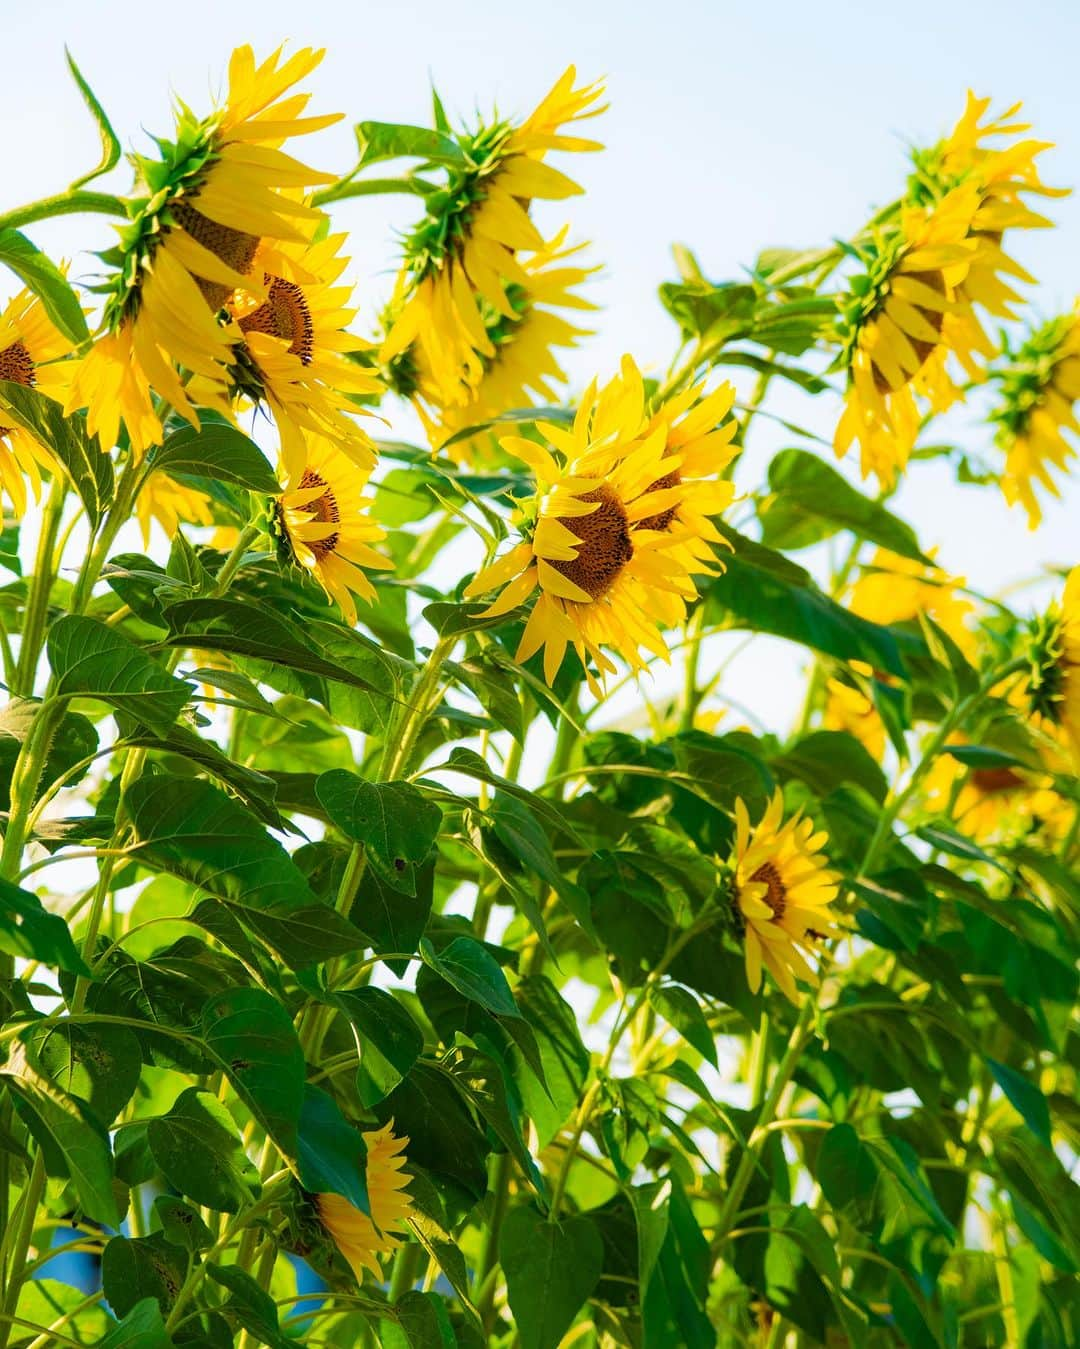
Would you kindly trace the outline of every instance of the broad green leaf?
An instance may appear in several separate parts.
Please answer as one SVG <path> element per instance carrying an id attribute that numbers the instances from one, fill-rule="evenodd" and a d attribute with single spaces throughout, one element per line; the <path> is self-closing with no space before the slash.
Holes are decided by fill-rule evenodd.
<path id="1" fill-rule="evenodd" d="M 296 1341 L 282 1334 L 279 1327 L 277 1307 L 273 1299 L 250 1274 L 236 1265 L 222 1265 L 208 1261 L 206 1268 L 210 1278 L 229 1291 L 230 1297 L 221 1305 L 221 1310 L 233 1317 L 257 1343 L 266 1345 L 271 1349 L 295 1349 Z"/>
<path id="2" fill-rule="evenodd" d="M 420 941 L 420 953 L 425 963 L 468 999 L 477 1003 L 497 1016 L 519 1017 L 520 1013 L 501 967 L 482 943 L 470 937 L 460 935 L 438 953 L 426 938 Z"/>
<path id="3" fill-rule="evenodd" d="M 368 867 L 362 877 L 357 896 L 349 916 L 352 923 L 367 935 L 376 953 L 410 953 L 414 951 L 432 913 L 435 867 L 433 858 L 417 870 L 416 877 L 416 895 L 410 895 L 392 886 L 376 868 Z M 404 966 L 392 961 L 390 966 L 401 971 Z"/>
<path id="4" fill-rule="evenodd" d="M 151 1299 L 166 1314 L 171 1308 L 187 1274 L 188 1256 L 184 1249 L 169 1242 L 161 1232 L 145 1238 L 112 1237 L 102 1255 L 101 1274 L 104 1293 L 114 1311 L 123 1318 L 145 1299 Z"/>
<path id="5" fill-rule="evenodd" d="M 76 974 L 88 975 L 89 971 L 75 947 L 69 928 L 61 916 L 47 912 L 38 897 L 0 878 L 0 951 L 29 959 Z"/>
<path id="6" fill-rule="evenodd" d="M 817 1179 L 827 1199 L 837 1208 L 842 1208 L 856 1200 L 868 1198 L 873 1191 L 877 1177 L 877 1171 L 871 1154 L 861 1141 L 851 1124 L 842 1123 L 833 1126 L 826 1135 L 818 1154 L 816 1171 Z"/>
<path id="7" fill-rule="evenodd" d="M 358 1087 L 361 1103 L 369 1108 L 394 1089 L 414 1065 L 423 1049 L 423 1035 L 406 1008 L 388 992 L 374 986 L 339 992 L 334 998 L 354 1029 L 359 1044 L 360 1060 Z"/>
<path id="8" fill-rule="evenodd" d="M 389 886 L 415 897 L 417 870 L 430 853 L 441 824 L 441 810 L 415 787 L 405 782 L 374 783 L 365 781 L 346 770 L 332 770 L 319 777 L 315 791 L 331 820 L 351 840 L 365 845 L 369 859 Z"/>
<path id="9" fill-rule="evenodd" d="M 233 1213 L 259 1193 L 257 1171 L 246 1155 L 232 1117 L 216 1096 L 192 1086 L 181 1093 L 167 1114 L 148 1121 L 147 1139 L 156 1163 L 172 1188 L 199 1203 L 221 1212 Z"/>
<path id="10" fill-rule="evenodd" d="M 436 1294 L 410 1290 L 394 1303 L 395 1320 L 382 1320 L 380 1328 L 380 1343 L 383 1349 L 457 1349 L 458 1342 L 448 1317 L 445 1301 Z"/>
<path id="11" fill-rule="evenodd" d="M 97 1349 L 174 1349 L 174 1343 L 166 1331 L 161 1309 L 155 1298 L 147 1297 L 136 1303 L 122 1320 L 111 1328 L 98 1344 Z"/>
<path id="12" fill-rule="evenodd" d="M 161 1224 L 163 1233 L 167 1241 L 192 1253 L 207 1249 L 214 1244 L 214 1235 L 202 1219 L 196 1207 L 174 1196 L 162 1194 L 155 1199 L 153 1207 L 155 1215 Z"/>
<path id="13" fill-rule="evenodd" d="M 114 1323 L 100 1304 L 77 1310 L 87 1301 L 82 1289 L 39 1272 L 24 1283 L 20 1291 L 15 1313 L 19 1317 L 46 1328 L 70 1313 L 71 1319 L 65 1320 L 64 1333 L 79 1345 L 96 1346 L 103 1342 L 102 1338 Z M 15 1342 L 29 1343 L 33 1332 L 26 1327 L 15 1327 Z"/>
<path id="14" fill-rule="evenodd" d="M 281 492 L 281 486 L 269 463 L 257 444 L 236 428 L 227 423 L 204 419 L 200 428 L 185 426 L 167 436 L 163 443 L 152 452 L 150 463 L 153 469 L 170 475 L 190 474 L 228 483 L 264 495 L 275 495 Z"/>
<path id="15" fill-rule="evenodd" d="M 456 140 L 438 131 L 423 127 L 375 121 L 363 121 L 356 124 L 355 130 L 360 152 L 361 167 L 383 160 L 405 157 L 461 168 L 466 165 L 466 156 Z"/>
<path id="16" fill-rule="evenodd" d="M 41 1147 L 47 1172 L 51 1177 L 70 1178 L 81 1207 L 89 1217 L 107 1226 L 117 1226 L 120 1220 L 113 1188 L 113 1161 L 106 1129 L 78 1097 L 70 1095 L 38 1071 L 27 1061 L 24 1050 L 20 1046 L 11 1052 L 0 1076 L 13 1094 L 15 1108 L 23 1122 Z"/>
<path id="17" fill-rule="evenodd" d="M 782 778 L 795 777 L 806 783 L 817 796 L 824 797 L 841 783 L 852 783 L 866 791 L 879 804 L 883 802 L 888 790 L 888 783 L 883 771 L 861 742 L 847 732 L 823 730 L 812 732 L 794 743 L 781 755 L 771 761 L 771 766 Z"/>
<path id="18" fill-rule="evenodd" d="M 97 1119 L 106 1126 L 110 1125 L 130 1099 L 138 1084 L 143 1063 L 139 1043 L 132 1029 L 124 1026 L 72 1024 L 62 1021 L 31 1027 L 23 1036 L 30 1059 L 39 1072 L 51 1080 L 64 1092 L 85 1101 Z"/>
<path id="19" fill-rule="evenodd" d="M 557 1222 L 547 1221 L 533 1208 L 518 1206 L 506 1216 L 500 1239 L 499 1256 L 507 1281 L 507 1296 L 523 1349 L 555 1349 L 598 1282 L 603 1266 L 603 1243 L 597 1226 L 586 1216 L 576 1216 Z"/>
<path id="20" fill-rule="evenodd" d="M 402 1082 L 383 1100 L 372 1107 L 380 1125 L 393 1121 L 396 1134 L 409 1137 L 408 1159 L 428 1171 L 444 1192 L 450 1189 L 467 1207 L 479 1200 L 487 1191 L 487 1158 L 491 1145 L 475 1123 L 458 1089 L 446 1073 L 421 1061 L 416 1064 Z"/>
<path id="21" fill-rule="evenodd" d="M 673 984 L 649 986 L 648 1000 L 660 1015 L 696 1050 L 715 1067 L 717 1060 L 715 1041 L 699 1002 L 689 990 Z"/>
<path id="22" fill-rule="evenodd" d="M 862 495 L 834 468 L 816 455 L 800 449 L 786 449 L 775 455 L 769 466 L 769 483 L 773 494 L 760 509 L 764 543 L 771 547 L 787 549 L 805 546 L 844 529 L 907 558 L 928 564 L 930 560 L 921 552 L 914 530 L 879 504 Z"/>
<path id="23" fill-rule="evenodd" d="M 47 641 L 49 662 L 56 678 L 56 693 L 63 695 L 82 695 L 99 699 L 137 719 L 159 734 L 166 735 L 191 695 L 191 685 L 174 677 L 137 646 L 114 629 L 88 616 L 64 615 L 51 626 Z"/>
<path id="24" fill-rule="evenodd" d="M 81 303 L 62 271 L 23 234 L 12 228 L 0 229 L 0 261 L 16 274 L 39 299 L 53 324 L 69 341 L 77 345 L 88 340 L 90 335 Z"/>
<path id="25" fill-rule="evenodd" d="M 1010 1102 L 1023 1118 L 1037 1138 L 1049 1147 L 1051 1143 L 1051 1121 L 1048 1103 L 1041 1090 L 1018 1071 L 988 1056 L 986 1062 L 995 1080 Z"/>
<path id="26" fill-rule="evenodd" d="M 92 722 L 80 713 L 65 712 L 51 742 L 38 788 L 37 797 L 58 778 L 68 774 L 65 785 L 74 786 L 81 780 L 90 765 L 76 770 L 77 766 L 94 754 L 99 744 L 97 732 Z M 13 698 L 0 711 L 0 810 L 10 810 L 10 781 L 18 755 L 25 742 L 41 704 L 37 699 Z"/>
<path id="27" fill-rule="evenodd" d="M 720 522 L 718 529 L 733 546 L 733 551 L 723 551 L 724 574 L 714 577 L 703 590 L 712 617 L 726 621 L 730 626 L 768 633 L 787 639 L 845 661 L 859 660 L 895 675 L 904 675 L 898 636 L 893 631 L 852 614 L 825 595 L 812 581 L 809 574 L 772 550 L 756 544 Z"/>
<path id="28" fill-rule="evenodd" d="M 114 496 L 114 478 L 111 460 L 86 432 L 84 419 L 77 416 L 65 417 L 59 404 L 36 390 L 8 381 L 0 381 L 0 408 L 5 418 L 9 418 L 28 432 L 54 456 L 67 473 L 82 502 L 91 527 L 96 528 Z"/>
<path id="29" fill-rule="evenodd" d="M 514 1049 L 511 1059 L 524 1104 L 537 1130 L 540 1148 L 546 1147 L 576 1105 L 587 1078 L 591 1057 L 582 1040 L 575 1011 L 545 975 L 527 975 L 517 986 L 516 1000 L 523 1016 L 534 1033 L 544 1074 L 543 1085 L 532 1069 L 525 1067 L 527 1061 L 522 1050 Z"/>
<path id="30" fill-rule="evenodd" d="M 305 1083 L 299 1123 L 298 1169 L 300 1180 L 305 1189 L 313 1193 L 331 1192 L 341 1195 L 362 1212 L 370 1212 L 366 1181 L 366 1146 L 360 1130 L 346 1121 L 333 1098 L 315 1086 Z"/>
<path id="31" fill-rule="evenodd" d="M 284 1153 L 291 1158 L 297 1155 L 299 1126 L 303 1104 L 305 1069 L 304 1056 L 289 1014 L 278 1001 L 259 988 L 241 988 L 211 997 L 203 1011 L 203 1033 L 207 1045 L 221 1064 L 236 1091 Z"/>

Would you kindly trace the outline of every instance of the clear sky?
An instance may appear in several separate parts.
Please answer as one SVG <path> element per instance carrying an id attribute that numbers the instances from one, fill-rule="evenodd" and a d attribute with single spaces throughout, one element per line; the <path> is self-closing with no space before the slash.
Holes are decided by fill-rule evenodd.
<path id="1" fill-rule="evenodd" d="M 221 86 L 230 49 L 248 40 L 261 52 L 283 40 L 328 46 L 326 62 L 312 80 L 317 110 L 345 110 L 349 121 L 309 142 L 304 155 L 323 166 L 342 169 L 352 162 L 351 123 L 362 119 L 426 121 L 432 78 L 452 116 L 497 104 L 503 113 L 527 112 L 571 60 L 583 76 L 607 75 L 612 107 L 596 129 L 609 148 L 572 165 L 589 192 L 562 207 L 605 270 L 594 286 L 600 333 L 573 355 L 574 383 L 611 370 L 625 349 L 654 370 L 668 363 L 676 332 L 655 298 L 656 285 L 673 274 L 669 245 L 679 239 L 695 249 L 710 277 L 736 278 L 762 245 L 812 246 L 855 231 L 872 208 L 898 195 L 905 171 L 905 145 L 933 140 L 957 119 L 969 86 L 1003 104 L 1022 99 L 1038 135 L 1059 145 L 1042 159 L 1047 182 L 1080 185 L 1080 95 L 1074 70 L 1080 43 L 1080 5 L 1063 0 L 952 2 L 769 4 L 562 0 L 544 3 L 317 0 L 302 5 L 275 0 L 190 0 L 162 7 L 141 0 L 41 0 L 0 9 L 4 59 L 4 149 L 0 207 L 58 190 L 93 163 L 96 135 L 64 70 L 63 45 L 68 43 L 127 146 L 144 146 L 143 130 L 169 132 L 169 97 L 174 90 L 198 110 Z M 991 492 L 951 487 L 944 473 L 928 465 L 907 482 L 896 503 L 947 567 L 986 591 L 1032 573 L 1044 562 L 1070 564 L 1080 557 L 1080 475 L 1036 535 Z M 1049 204 L 1060 228 L 1017 237 L 1011 249 L 1040 280 L 1034 303 L 1046 316 L 1069 306 L 1080 287 L 1080 197 Z M 361 314 L 369 318 L 388 287 L 396 233 L 413 214 L 408 198 L 382 198 L 347 204 L 338 218 L 350 231 Z M 32 228 L 34 239 L 57 254 L 72 255 L 75 276 L 92 272 L 94 261 L 78 250 L 108 245 L 109 229 L 103 218 L 66 219 Z M 731 691 L 756 702 L 793 692 L 793 663 L 768 645 L 733 671 Z M 782 407 L 790 418 L 830 436 L 839 401 L 792 393 Z M 763 421 L 752 435 L 747 470 L 753 477 L 786 436 Z M 986 432 L 973 424 L 969 442 L 975 452 L 990 448 Z M 119 170 L 111 182 L 122 191 L 129 181 Z"/>

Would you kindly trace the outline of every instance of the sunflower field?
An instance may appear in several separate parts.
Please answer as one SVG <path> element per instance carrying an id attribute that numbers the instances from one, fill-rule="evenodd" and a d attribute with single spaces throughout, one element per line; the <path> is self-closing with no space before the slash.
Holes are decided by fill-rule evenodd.
<path id="1" fill-rule="evenodd" d="M 1065 185 L 1043 181 L 1045 142 L 1010 108 L 970 92 L 938 143 L 897 150 L 894 197 L 849 238 L 766 247 L 714 281 L 684 245 L 656 306 L 657 345 L 577 383 L 563 365 L 604 319 L 593 288 L 604 241 L 586 248 L 573 220 L 584 165 L 603 148 L 604 85 L 568 68 L 537 106 L 456 120 L 434 95 L 429 126 L 359 120 L 354 163 L 323 163 L 318 133 L 344 117 L 318 100 L 319 50 L 239 47 L 228 58 L 218 100 L 176 100 L 173 127 L 118 133 L 74 59 L 69 70 L 101 139 L 101 161 L 65 190 L 0 214 L 0 660 L 0 1349 L 284 1349 L 571 1349 L 839 1346 L 1064 1349 L 1080 1344 L 1080 1034 L 1075 1020 L 1080 890 L 1080 565 L 1048 559 L 1039 603 L 950 574 L 891 498 L 931 460 L 968 492 L 999 493 L 1035 530 L 1049 497 L 1072 498 L 1080 390 L 1080 311 L 1047 314 L 1014 248 L 1027 230 L 1050 228 Z M 724 697 L 733 653 L 762 640 L 805 675 L 802 701 L 780 725 Z M 355 257 L 334 215 L 340 202 L 405 197 L 416 222 L 385 257 Z M 78 214 L 113 217 L 114 246 L 76 265 L 34 242 L 38 222 Z M 793 396 L 831 419 L 827 438 L 788 418 Z M 961 437 L 949 410 L 974 410 Z M 127 195 L 100 190 L 116 169 Z M 764 454 L 763 423 L 784 448 Z"/>

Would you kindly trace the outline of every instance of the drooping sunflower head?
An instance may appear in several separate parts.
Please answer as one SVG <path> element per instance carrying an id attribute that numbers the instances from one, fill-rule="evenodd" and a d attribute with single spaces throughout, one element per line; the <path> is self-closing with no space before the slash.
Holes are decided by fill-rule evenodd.
<path id="1" fill-rule="evenodd" d="M 600 84 L 575 89 L 575 72 L 570 67 L 533 115 L 518 125 L 499 119 L 454 137 L 461 157 L 449 166 L 446 188 L 426 196 L 426 215 L 406 238 L 403 264 L 390 310 L 391 324 L 381 351 L 381 361 L 388 365 L 415 343 L 438 406 L 454 406 L 462 401 L 461 385 L 478 386 L 484 375 L 483 361 L 496 355 L 486 316 L 499 315 L 513 323 L 518 316 L 511 287 L 529 290 L 530 276 L 517 254 L 542 252 L 547 245 L 529 214 L 533 199 L 559 200 L 582 191 L 578 184 L 543 161 L 548 152 L 599 149 L 597 143 L 562 134 L 563 124 L 599 114 Z"/>
<path id="2" fill-rule="evenodd" d="M 1053 473 L 1066 474 L 1077 452 L 1063 433 L 1080 434 L 1080 424 L 1074 408 L 1080 396 L 1080 301 L 1071 313 L 1054 319 L 1032 331 L 1016 349 L 1007 351 L 1007 363 L 995 373 L 1001 400 L 991 417 L 996 426 L 996 442 L 1006 457 L 1001 489 L 1010 505 L 1021 503 L 1027 514 L 1029 527 L 1035 529 L 1043 518 L 1036 488 L 1057 499 L 1061 492 Z"/>
<path id="3" fill-rule="evenodd" d="M 735 802 L 736 836 L 730 867 L 731 900 L 736 928 L 744 944 L 748 984 L 753 993 L 761 987 L 763 966 L 768 969 L 783 992 L 792 1002 L 798 1001 L 797 979 L 815 986 L 819 978 L 804 956 L 814 953 L 817 942 L 838 933 L 830 908 L 838 895 L 839 879 L 828 869 L 823 850 L 828 836 L 809 819 L 797 815 L 785 821 L 783 795 L 777 790 L 758 823 L 751 824 L 748 809 L 741 798 Z"/>
<path id="4" fill-rule="evenodd" d="M 320 1221 L 353 1271 L 358 1283 L 362 1282 L 366 1271 L 379 1281 L 382 1277 L 381 1260 L 401 1246 L 398 1234 L 412 1215 L 412 1203 L 407 1191 L 410 1178 L 403 1153 L 409 1138 L 394 1136 L 392 1121 L 380 1129 L 362 1134 L 367 1148 L 366 1177 L 370 1215 L 363 1213 L 342 1196 L 332 1193 L 316 1194 L 313 1201 Z"/>
<path id="5" fill-rule="evenodd" d="M 908 206 L 897 221 L 876 231 L 857 251 L 864 270 L 853 278 L 841 300 L 837 336 L 841 347 L 835 365 L 847 374 L 845 406 L 834 436 L 834 449 L 842 457 L 854 442 L 860 444 L 862 476 L 874 472 L 884 486 L 891 485 L 906 463 L 919 429 L 920 415 L 916 394 L 928 400 L 935 411 L 944 410 L 958 393 L 944 366 L 949 352 L 964 347 L 946 321 L 961 314 L 956 289 L 967 273 L 975 246 L 967 237 L 976 199 L 972 190 L 960 187 L 931 210 Z"/>
<path id="6" fill-rule="evenodd" d="M 545 678 L 552 683 L 569 646 L 574 646 L 594 692 L 601 692 L 589 662 L 603 675 L 616 669 L 607 651 L 616 652 L 634 669 L 644 669 L 643 649 L 664 660 L 669 658 L 662 630 L 680 623 L 697 592 L 694 576 L 718 569 L 719 563 L 708 545 L 715 531 L 708 518 L 710 484 L 705 478 L 681 477 L 683 454 L 667 447 L 671 426 L 662 419 L 650 430 L 640 373 L 628 357 L 619 376 L 598 390 L 594 384 L 585 394 L 570 428 L 538 424 L 548 446 L 516 436 L 501 438 L 502 449 L 529 465 L 537 479 L 537 493 L 517 509 L 516 522 L 523 540 L 477 575 L 464 592 L 471 598 L 501 587 L 502 592 L 485 613 L 502 615 L 536 597 L 516 655 L 521 662 L 543 648 Z M 718 511 L 731 498 L 722 490 L 716 497 Z"/>
<path id="7" fill-rule="evenodd" d="M 136 452 L 161 436 L 150 395 L 152 389 L 193 422 L 197 415 L 176 367 L 218 381 L 229 361 L 230 338 L 217 313 L 235 287 L 262 285 L 252 268 L 261 239 L 306 242 L 322 216 L 300 197 L 303 189 L 331 181 L 333 177 L 302 164 L 279 148 L 286 139 L 331 125 L 339 116 L 301 117 L 310 96 L 287 92 L 320 63 L 323 52 L 304 48 L 283 62 L 281 48 L 257 66 L 250 46 L 236 49 L 229 64 L 229 93 L 224 105 L 202 119 L 178 101 L 174 140 L 157 139 L 157 157 L 133 156 L 143 194 L 130 202 L 132 221 L 120 229 L 119 243 L 101 257 L 113 269 L 106 282 L 105 341 L 98 343 L 85 361 L 74 386 L 71 408 L 89 406 L 91 419 L 104 431 L 123 419 Z M 120 394 L 118 410 L 107 407 L 108 398 Z"/>
<path id="8" fill-rule="evenodd" d="M 0 380 L 35 389 L 58 401 L 64 401 L 70 384 L 73 363 L 64 359 L 71 352 L 73 344 L 55 327 L 40 299 L 24 288 L 8 304 L 0 315 Z M 47 449 L 22 425 L 4 425 L 4 415 L 0 410 L 0 481 L 19 516 L 25 511 L 27 498 L 24 474 L 30 481 L 36 497 L 40 487 L 40 467 L 53 468 L 53 461 Z"/>
<path id="9" fill-rule="evenodd" d="M 331 601 L 337 603 L 349 624 L 355 624 L 357 616 L 354 595 L 370 602 L 375 598 L 374 588 L 363 569 L 387 569 L 393 564 L 372 546 L 385 537 L 385 531 L 368 515 L 372 499 L 365 495 L 368 474 L 356 466 L 334 443 L 316 436 L 306 436 L 303 463 L 289 478 L 286 490 L 273 502 L 270 525 L 278 543 L 279 555 L 286 564 L 300 566 L 318 581 Z"/>
<path id="10" fill-rule="evenodd" d="M 1071 750 L 1075 762 L 1080 766 L 1080 566 L 1075 566 L 1068 575 L 1060 604 L 1054 604 L 1032 623 L 1027 646 L 1028 672 L 1023 689 L 1028 709 L 1037 725 L 1044 721 L 1055 729 Z"/>
<path id="11" fill-rule="evenodd" d="M 589 311 L 596 307 L 576 291 L 598 268 L 581 266 L 575 258 L 585 245 L 567 245 L 565 228 L 535 252 L 520 259 L 527 284 L 510 283 L 504 288 L 511 314 L 494 308 L 481 298 L 478 305 L 490 354 L 478 353 L 479 379 L 472 364 L 464 369 L 453 392 L 438 382 L 425 362 L 424 349 L 415 344 L 395 359 L 398 391 L 414 399 L 435 450 L 463 430 L 481 424 L 509 410 L 527 407 L 538 401 L 553 403 L 559 397 L 557 387 L 568 379 L 558 360 L 557 350 L 574 348 L 591 330 L 579 326 L 562 311 Z M 477 437 L 451 445 L 450 453 L 457 460 L 473 457 L 479 449 Z"/>

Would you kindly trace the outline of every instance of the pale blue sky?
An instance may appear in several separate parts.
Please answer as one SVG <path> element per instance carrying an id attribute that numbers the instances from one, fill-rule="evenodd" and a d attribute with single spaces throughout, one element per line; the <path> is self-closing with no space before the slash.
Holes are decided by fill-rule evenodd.
<path id="1" fill-rule="evenodd" d="M 711 4 L 549 0 L 545 5 L 409 0 L 402 3 L 189 0 L 165 7 L 137 1 L 43 0 L 4 8 L 4 170 L 0 206 L 55 191 L 94 162 L 96 135 L 63 68 L 63 44 L 68 43 L 127 145 L 145 145 L 140 128 L 168 133 L 170 90 L 200 109 L 220 84 L 231 47 L 249 40 L 262 52 L 283 39 L 329 47 L 324 67 L 312 79 L 317 110 L 343 110 L 349 121 L 309 142 L 305 155 L 324 167 L 345 168 L 353 157 L 350 123 L 362 119 L 426 121 L 430 71 L 452 116 L 497 103 L 503 112 L 526 112 L 571 60 L 583 76 L 608 76 L 612 109 L 595 127 L 609 148 L 572 165 L 589 193 L 562 206 L 605 270 L 594 286 L 600 333 L 573 356 L 574 383 L 612 369 L 624 349 L 653 369 L 667 364 L 676 332 L 655 299 L 656 284 L 672 275 L 669 244 L 685 240 L 715 279 L 734 278 L 762 245 L 815 245 L 854 231 L 873 206 L 894 198 L 903 183 L 907 142 L 933 140 L 960 115 L 968 85 L 1003 104 L 1022 98 L 1038 135 L 1059 144 L 1042 162 L 1048 182 L 1080 184 L 1080 101 L 1074 68 L 1080 44 L 1080 6 L 1073 3 L 849 3 Z M 991 492 L 951 487 L 944 472 L 928 465 L 905 484 L 897 503 L 948 567 L 989 591 L 1043 563 L 1074 563 L 1080 551 L 1080 488 L 1075 483 L 1036 535 Z M 1068 306 L 1080 287 L 1080 201 L 1076 197 L 1050 205 L 1060 228 L 1014 239 L 1013 250 L 1041 281 L 1033 299 L 1046 315 Z M 349 203 L 338 218 L 350 231 L 361 313 L 372 314 L 389 283 L 395 233 L 413 214 L 408 198 Z M 93 269 L 78 250 L 107 244 L 105 220 L 68 218 L 32 229 L 40 245 L 74 257 L 75 276 Z M 838 400 L 785 394 L 782 411 L 829 436 Z M 733 680 L 762 697 L 762 679 L 786 696 L 792 675 L 790 657 L 766 673 L 755 658 Z M 762 421 L 751 438 L 750 476 L 789 438 Z M 989 447 L 985 432 L 974 424 L 969 443 L 975 452 Z"/>

